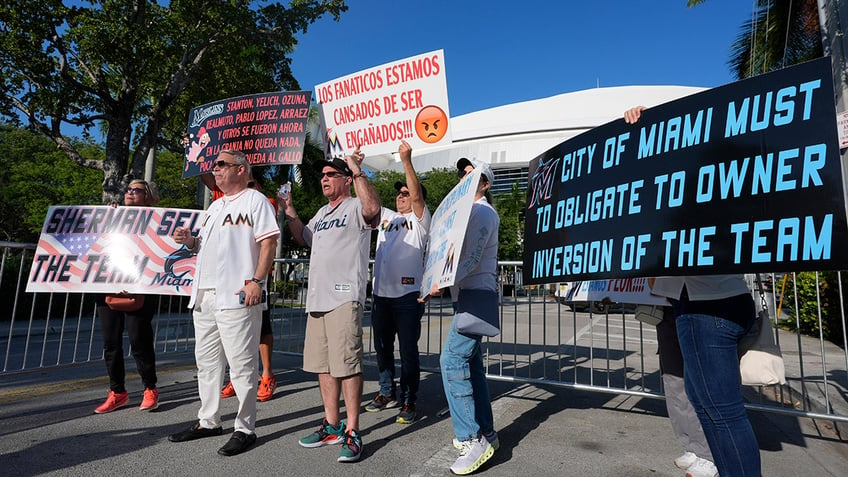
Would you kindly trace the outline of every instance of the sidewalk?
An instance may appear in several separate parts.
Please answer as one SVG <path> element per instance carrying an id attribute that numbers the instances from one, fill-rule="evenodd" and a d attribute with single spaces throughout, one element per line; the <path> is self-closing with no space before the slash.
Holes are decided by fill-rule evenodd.
<path id="1" fill-rule="evenodd" d="M 141 385 L 129 360 L 127 372 L 131 406 L 102 416 L 91 412 L 105 397 L 107 382 L 101 363 L 5 376 L 0 380 L 0 470 L 16 477 L 36 475 L 140 475 L 234 476 L 284 473 L 287 477 L 336 475 L 355 476 L 446 476 L 457 454 L 451 444 L 452 433 L 449 416 L 439 417 L 438 412 L 446 406 L 439 374 L 423 373 L 419 404 L 419 420 L 409 426 L 394 424 L 395 410 L 361 414 L 361 424 L 365 448 L 361 463 L 337 464 L 338 446 L 310 449 L 301 448 L 296 441 L 317 427 L 323 415 L 315 376 L 299 371 L 300 358 L 277 354 L 274 358 L 279 387 L 273 400 L 258 404 L 257 446 L 244 454 L 226 459 L 215 452 L 228 438 L 237 404 L 234 398 L 223 401 L 225 436 L 184 443 L 169 443 L 166 435 L 183 429 L 195 420 L 198 405 L 193 359 L 191 354 L 167 354 L 159 360 L 160 408 L 153 412 L 139 412 Z M 663 401 L 560 388 L 490 381 L 496 427 L 500 434 L 501 448 L 479 474 L 494 476 L 681 476 L 671 461 L 682 452 L 671 432 Z M 769 413 L 750 412 L 761 449 L 764 476 L 843 476 L 848 468 L 848 445 L 821 421 Z M 377 391 L 375 368 L 366 367 L 365 401 Z"/>

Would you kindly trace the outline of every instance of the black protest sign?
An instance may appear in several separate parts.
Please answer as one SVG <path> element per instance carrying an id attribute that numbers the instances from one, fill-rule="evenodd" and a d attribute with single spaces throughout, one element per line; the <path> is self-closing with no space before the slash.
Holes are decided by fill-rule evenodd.
<path id="1" fill-rule="evenodd" d="M 244 152 L 252 166 L 258 166 L 301 163 L 305 144 L 306 126 L 311 98 L 311 91 L 265 93 L 231 98 L 193 108 L 190 113 L 185 141 L 185 165 L 183 177 L 188 177 L 212 171 L 214 161 L 221 150 L 234 150 Z"/>
<path id="2" fill-rule="evenodd" d="M 830 270 L 846 268 L 848 235 L 829 57 L 681 98 L 644 111 L 638 123 L 630 125 L 620 118 L 562 143 L 530 161 L 523 273 L 526 284 L 562 281 L 651 276 L 696 275 L 785 270 Z"/>

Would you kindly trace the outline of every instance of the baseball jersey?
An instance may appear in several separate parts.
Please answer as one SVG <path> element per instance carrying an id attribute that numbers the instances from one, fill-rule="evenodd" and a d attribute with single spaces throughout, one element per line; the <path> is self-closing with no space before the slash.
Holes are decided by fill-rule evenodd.
<path id="1" fill-rule="evenodd" d="M 397 298 L 412 292 L 418 292 L 423 274 L 424 256 L 431 220 L 431 215 L 426 205 L 420 220 L 412 210 L 404 215 L 387 208 L 381 208 L 381 223 L 378 229 L 377 247 L 374 268 L 373 294 L 377 296 L 388 298 Z"/>
<path id="2" fill-rule="evenodd" d="M 244 307 L 239 301 L 238 291 L 244 286 L 246 280 L 253 278 L 259 258 L 260 241 L 280 234 L 273 207 L 262 193 L 252 189 L 246 189 L 232 196 L 224 196 L 211 204 L 202 223 L 199 234 L 201 247 L 196 264 L 196 275 L 204 272 L 205 267 L 215 267 L 215 286 L 217 305 L 219 309 L 231 309 Z M 217 257 L 203 252 L 203 245 L 211 240 L 217 240 Z M 188 307 L 193 308 L 197 295 L 198 287 L 194 286 Z M 217 236 L 213 238 L 209 235 L 213 233 Z"/>
<path id="3" fill-rule="evenodd" d="M 362 216 L 362 207 L 360 199 L 348 196 L 335 206 L 325 205 L 310 220 L 303 229 L 303 239 L 311 247 L 306 305 L 307 313 L 316 312 L 328 312 L 347 302 L 357 301 L 364 305 L 366 294 L 371 227 Z"/>

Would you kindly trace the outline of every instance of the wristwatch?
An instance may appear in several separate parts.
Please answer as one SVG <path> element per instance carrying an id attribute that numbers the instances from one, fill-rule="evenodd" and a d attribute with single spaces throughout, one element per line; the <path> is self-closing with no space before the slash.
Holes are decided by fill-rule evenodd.
<path id="1" fill-rule="evenodd" d="M 253 278 L 251 278 L 251 281 L 257 284 L 261 287 L 264 287 L 265 283 L 265 280 L 261 279 Z"/>

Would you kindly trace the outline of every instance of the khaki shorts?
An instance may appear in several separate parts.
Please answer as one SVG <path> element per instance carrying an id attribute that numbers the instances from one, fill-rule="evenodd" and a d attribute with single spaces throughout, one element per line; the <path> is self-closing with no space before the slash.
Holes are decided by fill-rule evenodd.
<path id="1" fill-rule="evenodd" d="M 327 373 L 336 378 L 342 378 L 362 373 L 361 363 L 363 354 L 362 329 L 362 321 L 363 309 L 359 302 L 354 301 L 346 303 L 329 312 L 313 312 L 308 315 L 305 335 L 303 367 L 304 371 L 323 374 Z"/>

